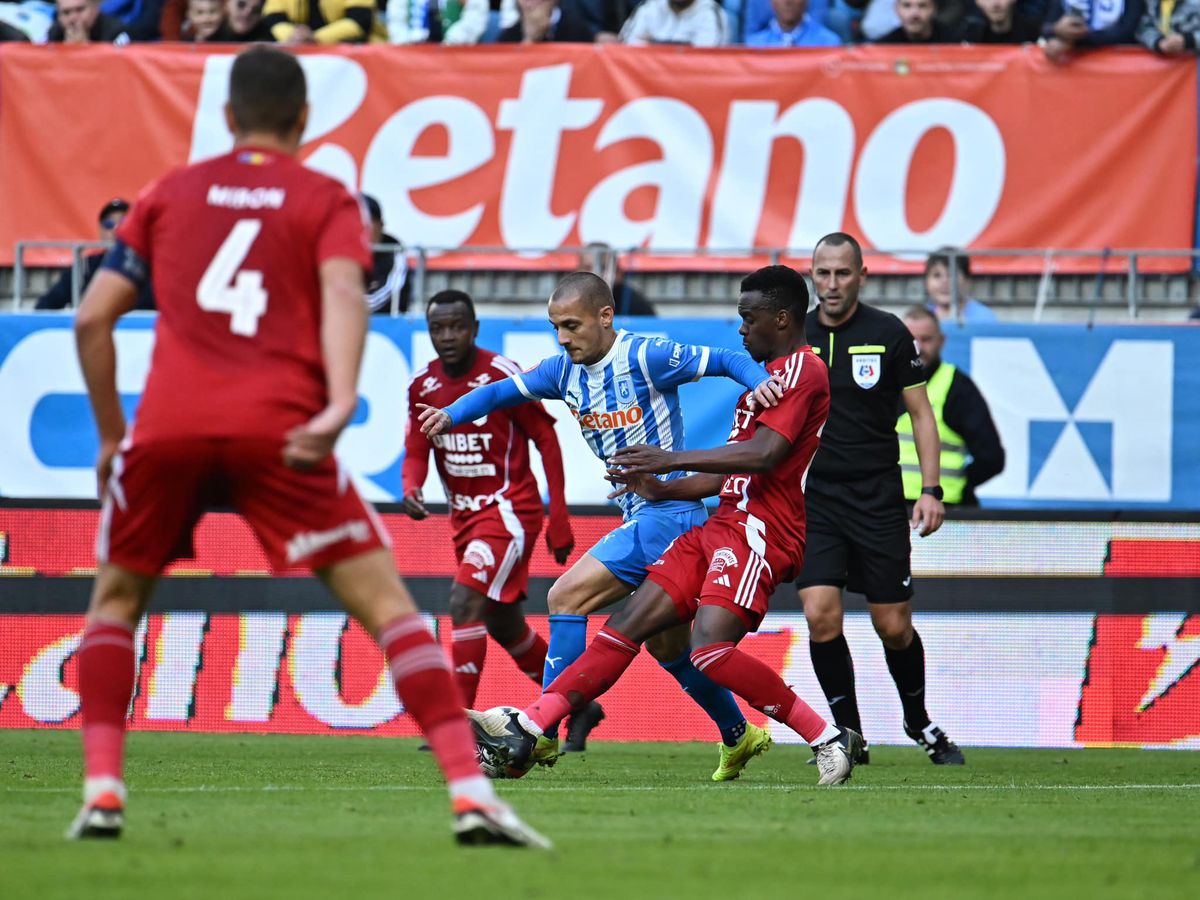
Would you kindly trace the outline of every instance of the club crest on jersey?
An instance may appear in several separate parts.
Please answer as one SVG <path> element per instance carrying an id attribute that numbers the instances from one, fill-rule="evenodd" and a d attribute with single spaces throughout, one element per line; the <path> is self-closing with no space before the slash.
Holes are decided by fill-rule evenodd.
<path id="1" fill-rule="evenodd" d="M 491 376 L 485 372 L 479 375 L 475 378 L 468 381 L 468 386 L 472 388 L 479 388 L 491 382 Z"/>
<path id="2" fill-rule="evenodd" d="M 427 376 L 422 383 L 422 388 L 418 396 L 422 398 L 439 389 L 442 385 L 435 376 Z"/>
<path id="3" fill-rule="evenodd" d="M 723 572 L 726 568 L 736 568 L 739 564 L 736 556 L 732 549 L 727 547 L 723 547 L 716 550 L 713 554 L 708 571 L 709 574 L 719 573 Z"/>
<path id="4" fill-rule="evenodd" d="M 614 383 L 615 391 L 618 402 L 624 405 L 628 405 L 634 401 L 634 391 L 632 383 L 632 379 L 628 376 L 623 376 L 616 379 Z"/>
<path id="5" fill-rule="evenodd" d="M 866 389 L 872 388 L 878 383 L 881 372 L 881 356 L 877 354 L 853 354 L 852 359 L 852 372 L 855 383 L 861 388 Z"/>
<path id="6" fill-rule="evenodd" d="M 485 541 L 476 539 L 469 543 L 464 554 L 463 560 L 465 564 L 480 570 L 489 569 L 495 565 L 495 558 L 491 548 Z"/>

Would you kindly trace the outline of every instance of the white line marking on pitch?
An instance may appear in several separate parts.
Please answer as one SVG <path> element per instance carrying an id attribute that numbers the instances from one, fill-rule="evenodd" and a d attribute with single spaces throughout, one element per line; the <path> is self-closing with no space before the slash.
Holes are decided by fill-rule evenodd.
<path id="1" fill-rule="evenodd" d="M 1176 791 L 1200 790 L 1200 783 L 1176 784 L 1077 784 L 1041 785 L 1037 784 L 975 785 L 842 785 L 837 790 L 866 792 L 879 791 L 938 791 L 943 792 L 966 791 L 1010 792 L 1027 791 L 1063 791 L 1070 792 L 1143 790 Z M 215 793 L 325 792 L 332 793 L 383 792 L 437 792 L 446 790 L 441 786 L 394 785 L 359 786 L 309 786 L 285 785 L 239 786 L 199 785 L 195 786 L 132 787 L 131 794 L 160 793 L 166 794 Z M 704 785 L 648 786 L 586 786 L 521 785 L 520 791 L 540 793 L 578 793 L 584 791 L 623 793 L 689 792 L 814 790 L 818 787 L 812 783 L 796 784 L 751 784 L 743 783 L 734 788 L 716 788 Z M 5 793 L 79 793 L 77 787 L 4 787 Z"/>

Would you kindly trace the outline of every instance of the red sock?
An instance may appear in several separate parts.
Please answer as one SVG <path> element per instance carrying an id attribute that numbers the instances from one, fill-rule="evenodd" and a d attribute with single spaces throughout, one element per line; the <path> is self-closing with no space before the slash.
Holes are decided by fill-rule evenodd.
<path id="1" fill-rule="evenodd" d="M 461 625 L 452 625 L 452 645 L 451 649 L 456 683 L 462 696 L 465 707 L 474 707 L 475 699 L 486 655 L 488 634 L 485 625 L 481 622 L 474 622 Z"/>
<path id="2" fill-rule="evenodd" d="M 802 736 L 811 744 L 824 732 L 828 724 L 788 687 L 770 667 L 736 648 L 732 642 L 721 642 L 694 650 L 691 656 L 693 664 L 713 681 L 743 698 L 749 705 L 791 728 Z"/>
<path id="3" fill-rule="evenodd" d="M 547 643 L 539 634 L 526 624 L 526 632 L 520 639 L 504 648 L 513 659 L 524 674 L 540 685 L 542 678 L 547 650 Z"/>
<path id="4" fill-rule="evenodd" d="M 83 744 L 86 776 L 90 778 L 109 776 L 120 781 L 123 777 L 123 753 L 127 713 L 134 686 L 135 668 L 134 635 L 132 628 L 119 624 L 93 622 L 87 625 L 78 652 Z"/>
<path id="5" fill-rule="evenodd" d="M 463 712 L 461 698 L 449 671 L 445 656 L 417 612 L 396 618 L 381 630 L 378 641 L 388 660 L 397 693 L 407 712 L 414 717 L 429 743 L 432 751 L 448 782 L 482 776 L 477 764 L 473 735 Z"/>
<path id="6" fill-rule="evenodd" d="M 580 709 L 612 687 L 637 656 L 641 646 L 605 625 L 582 656 L 562 673 L 546 690 L 542 698 L 524 711 L 543 731 L 555 725 L 573 709 Z"/>

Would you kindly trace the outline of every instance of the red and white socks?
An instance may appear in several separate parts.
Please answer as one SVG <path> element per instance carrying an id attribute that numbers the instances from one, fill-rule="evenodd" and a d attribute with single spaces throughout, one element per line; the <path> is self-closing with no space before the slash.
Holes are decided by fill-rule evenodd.
<path id="1" fill-rule="evenodd" d="M 108 622 L 90 622 L 85 629 L 78 651 L 82 730 L 85 770 L 84 801 L 90 804 L 108 792 L 114 794 L 124 802 L 123 759 L 127 712 L 133 692 L 135 675 L 134 630 L 127 625 Z"/>

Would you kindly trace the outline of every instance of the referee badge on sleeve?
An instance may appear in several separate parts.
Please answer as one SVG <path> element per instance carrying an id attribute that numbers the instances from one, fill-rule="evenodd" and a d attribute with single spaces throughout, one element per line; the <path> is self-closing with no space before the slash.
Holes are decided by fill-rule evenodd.
<path id="1" fill-rule="evenodd" d="M 879 381 L 881 370 L 881 354 L 853 354 L 851 367 L 854 381 L 860 388 L 867 389 L 873 388 Z"/>

